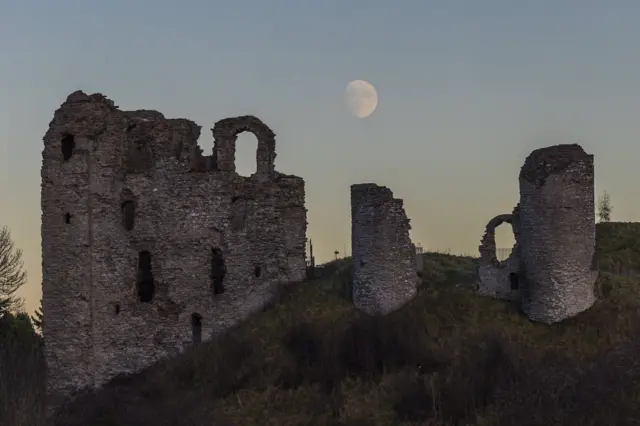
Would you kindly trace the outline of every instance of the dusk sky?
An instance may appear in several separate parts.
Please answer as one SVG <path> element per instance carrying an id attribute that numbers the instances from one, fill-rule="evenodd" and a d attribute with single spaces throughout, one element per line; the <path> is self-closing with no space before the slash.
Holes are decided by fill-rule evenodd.
<path id="1" fill-rule="evenodd" d="M 597 195 L 607 189 L 614 203 L 613 220 L 636 221 L 640 219 L 637 185 L 640 175 L 640 2 L 629 0 L 479 0 L 438 1 L 340 0 L 166 1 L 25 0 L 0 2 L 0 140 L 4 151 L 0 159 L 1 223 L 9 226 L 17 246 L 22 249 L 29 280 L 23 291 L 28 312 L 36 308 L 41 294 L 40 202 L 41 141 L 55 110 L 74 89 L 105 94 L 123 109 L 157 109 L 169 118 L 190 118 L 203 127 L 200 144 L 207 155 L 212 151 L 212 124 L 223 118 L 251 113 L 262 119 L 277 135 L 276 169 L 305 178 L 309 227 L 318 263 L 333 258 L 333 250 L 350 251 L 349 185 L 369 181 L 388 186 L 404 202 L 413 227 L 412 239 L 426 248 L 475 254 L 486 223 L 495 215 L 510 212 L 518 198 L 518 172 L 527 154 L 538 146 L 578 142 L 596 158 Z M 348 114 L 344 91 L 349 80 L 368 80 L 378 89 L 379 107 L 369 118 L 359 119 Z M 237 162 L 239 171 L 255 170 L 255 137 L 246 133 L 238 137 Z M 498 246 L 510 246 L 507 228 L 500 230 Z"/>

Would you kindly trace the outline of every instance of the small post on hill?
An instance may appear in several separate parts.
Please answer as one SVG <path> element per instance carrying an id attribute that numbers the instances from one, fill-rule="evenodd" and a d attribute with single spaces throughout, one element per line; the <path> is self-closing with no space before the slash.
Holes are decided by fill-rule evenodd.
<path id="1" fill-rule="evenodd" d="M 308 279 L 314 279 L 315 275 L 315 259 L 313 253 L 313 248 L 312 241 L 313 240 L 309 239 L 309 261 L 308 265 L 307 274 Z"/>

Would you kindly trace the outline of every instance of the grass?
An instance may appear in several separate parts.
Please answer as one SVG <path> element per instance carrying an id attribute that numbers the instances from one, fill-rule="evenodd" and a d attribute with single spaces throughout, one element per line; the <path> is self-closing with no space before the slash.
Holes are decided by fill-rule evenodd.
<path id="1" fill-rule="evenodd" d="M 630 222 L 611 222 L 598 224 L 597 241 L 597 249 L 600 267 L 620 275 L 628 275 L 637 277 L 640 273 L 640 223 Z"/>
<path id="2" fill-rule="evenodd" d="M 272 307 L 241 325 L 227 335 L 135 375 L 119 377 L 100 390 L 82 396 L 59 412 L 55 424 L 69 426 L 146 425 L 262 425 L 343 425 L 347 426 L 472 425 L 633 425 L 640 419 L 640 362 L 636 354 L 640 348 L 639 327 L 640 287 L 634 277 L 602 272 L 599 285 L 603 295 L 593 308 L 577 317 L 551 327 L 530 322 L 520 314 L 515 304 L 475 296 L 471 290 L 475 277 L 475 258 L 426 252 L 424 282 L 417 298 L 401 309 L 383 318 L 369 317 L 354 310 L 348 299 L 350 284 L 350 261 L 345 259 L 323 266 L 315 280 L 289 286 Z M 624 244 L 617 243 L 628 224 L 598 225 L 598 246 L 600 265 L 611 265 L 620 270 L 640 265 L 640 254 L 635 255 L 633 237 Z M 39 399 L 42 393 L 31 391 L 30 395 Z M 32 378 L 31 388 L 41 386 Z"/>

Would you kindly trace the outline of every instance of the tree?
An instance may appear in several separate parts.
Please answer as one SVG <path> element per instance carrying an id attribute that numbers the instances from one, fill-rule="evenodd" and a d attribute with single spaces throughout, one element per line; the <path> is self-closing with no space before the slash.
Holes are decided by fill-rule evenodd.
<path id="1" fill-rule="evenodd" d="M 22 251 L 15 247 L 9 230 L 7 226 L 3 226 L 0 232 L 0 316 L 9 311 L 16 311 L 22 308 L 22 299 L 16 295 L 17 290 L 26 282 L 26 274 L 22 259 Z"/>
<path id="2" fill-rule="evenodd" d="M 40 306 L 39 306 L 31 317 L 31 320 L 36 331 L 42 333 L 43 329 L 43 321 L 42 302 L 42 298 L 40 301 Z"/>
<path id="3" fill-rule="evenodd" d="M 600 222 L 609 222 L 611 218 L 611 214 L 613 207 L 611 201 L 610 196 L 606 190 L 598 201 L 598 216 Z"/>

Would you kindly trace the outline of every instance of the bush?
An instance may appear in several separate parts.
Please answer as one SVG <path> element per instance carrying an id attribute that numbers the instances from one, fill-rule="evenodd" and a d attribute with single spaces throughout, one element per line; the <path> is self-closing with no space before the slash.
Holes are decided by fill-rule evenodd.
<path id="1" fill-rule="evenodd" d="M 42 339 L 34 330 L 28 315 L 23 313 L 15 315 L 7 313 L 0 320 L 0 424 L 16 426 L 37 426 L 41 424 L 44 412 L 44 382 L 45 368 L 42 347 Z"/>

